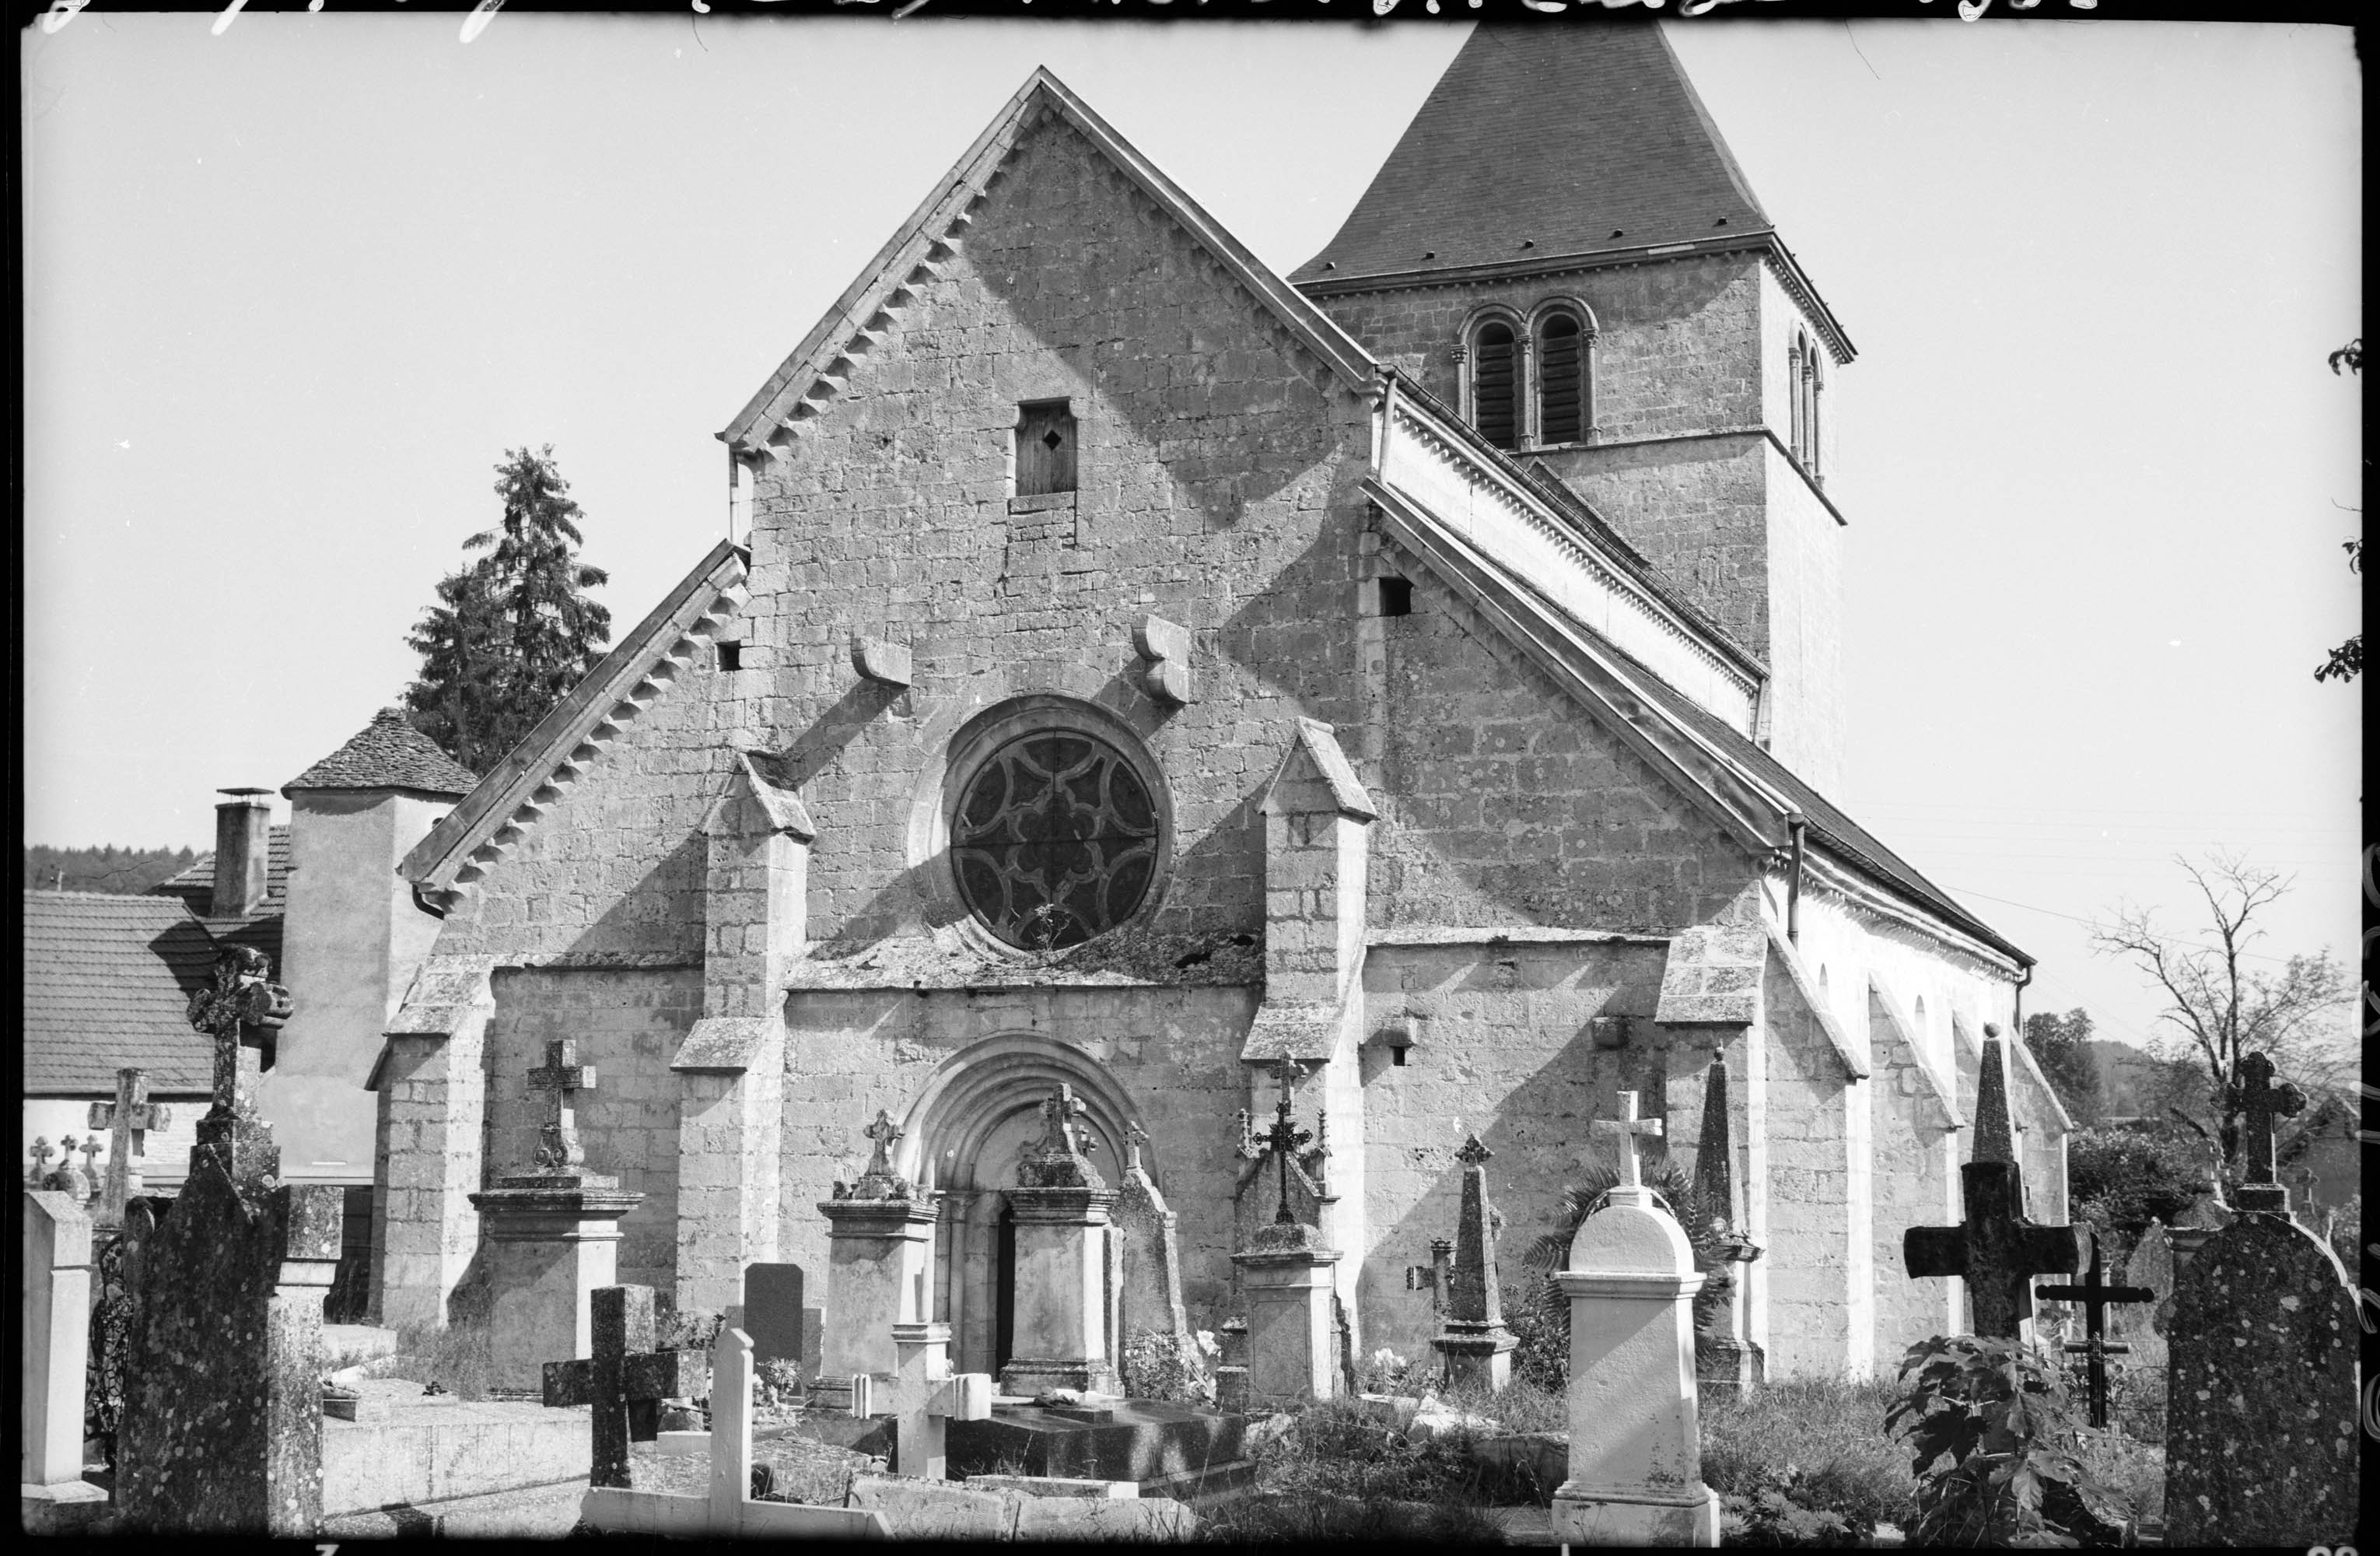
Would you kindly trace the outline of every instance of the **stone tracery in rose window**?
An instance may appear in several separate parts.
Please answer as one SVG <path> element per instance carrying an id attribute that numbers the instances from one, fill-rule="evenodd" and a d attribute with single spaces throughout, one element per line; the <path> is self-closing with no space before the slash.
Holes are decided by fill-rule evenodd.
<path id="1" fill-rule="evenodd" d="M 966 906 L 1002 942 L 1027 950 L 1056 950 L 1080 943 L 1125 921 L 1139 907 L 1155 878 L 1160 837 L 1159 820 L 1146 782 L 1132 762 L 1111 745 L 1078 731 L 1059 731 L 1023 735 L 999 748 L 971 776 L 953 818 L 952 841 L 958 887 Z"/>

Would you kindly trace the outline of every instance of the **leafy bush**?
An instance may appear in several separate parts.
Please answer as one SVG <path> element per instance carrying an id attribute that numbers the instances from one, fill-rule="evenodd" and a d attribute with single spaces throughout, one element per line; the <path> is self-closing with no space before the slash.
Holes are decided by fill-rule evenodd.
<path id="1" fill-rule="evenodd" d="M 2105 1258 L 2114 1263 L 2134 1246 L 2153 1218 L 2169 1223 L 2195 1197 L 2196 1186 L 2208 1181 L 2210 1165 L 2205 1145 L 2168 1126 L 2134 1124 L 2082 1128 L 2068 1137 L 2068 1185 L 2072 1215 L 2100 1232 Z"/>
<path id="2" fill-rule="evenodd" d="M 1888 1382 L 1789 1380 L 1744 1392 L 1706 1391 L 1701 1410 L 1704 1481 L 1720 1494 L 1730 1522 L 1726 1538 L 1745 1544 L 1856 1543 L 1884 1522 L 1906 1526 L 1916 1517 L 1915 1483 L 1904 1458 L 1880 1427 L 1882 1415 L 1896 1395 Z"/>
<path id="3" fill-rule="evenodd" d="M 1120 1356 L 1126 1394 L 1130 1397 L 1179 1403 L 1213 1404 L 1216 1386 L 1205 1368 L 1197 1346 L 1166 1331 L 1143 1330 L 1133 1332 L 1127 1339 Z"/>
<path id="4" fill-rule="evenodd" d="M 1514 1380 L 1558 1392 L 1567 1387 L 1569 1373 L 1569 1303 L 1549 1273 L 1541 1273 L 1509 1297 L 1504 1317 L 1518 1343 L 1512 1356 Z"/>
<path id="5" fill-rule="evenodd" d="M 1202 1537 L 1235 1543 L 1340 1539 L 1402 1540 L 1422 1538 L 1443 1543 L 1498 1543 L 1501 1533 L 1485 1511 L 1480 1474 L 1464 1443 L 1441 1439 L 1421 1443 L 1410 1442 L 1395 1424 L 1376 1418 L 1351 1400 L 1315 1403 L 1297 1412 L 1287 1429 L 1254 1447 L 1258 1486 L 1251 1495 L 1202 1509 Z"/>
<path id="6" fill-rule="evenodd" d="M 1908 1388 L 1885 1415 L 1886 1428 L 1907 1439 L 1917 1480 L 1918 1519 L 1907 1532 L 1912 1544 L 2026 1545 L 2121 1544 L 2135 1516 L 2123 1497 L 2092 1474 L 2083 1460 L 2090 1446 L 2057 1371 L 2030 1348 L 2015 1341 L 1961 1336 L 1933 1338 L 1910 1347 L 1900 1372 Z"/>

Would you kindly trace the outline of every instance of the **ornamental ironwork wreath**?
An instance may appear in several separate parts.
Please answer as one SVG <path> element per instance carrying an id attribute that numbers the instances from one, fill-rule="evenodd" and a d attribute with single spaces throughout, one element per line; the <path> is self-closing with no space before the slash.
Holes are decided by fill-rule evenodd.
<path id="1" fill-rule="evenodd" d="M 1044 732 L 1015 738 L 998 748 L 969 778 L 953 824 L 953 853 L 960 893 L 966 905 L 1000 940 L 1026 950 L 1054 950 L 1078 944 L 1125 921 L 1138 908 L 1155 878 L 1160 828 L 1148 787 L 1135 765 L 1111 745 L 1079 732 Z"/>

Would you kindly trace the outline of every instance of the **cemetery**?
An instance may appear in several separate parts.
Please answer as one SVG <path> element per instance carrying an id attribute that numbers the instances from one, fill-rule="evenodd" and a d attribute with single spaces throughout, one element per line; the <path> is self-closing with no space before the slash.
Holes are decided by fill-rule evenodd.
<path id="1" fill-rule="evenodd" d="M 1334 1256 L 1315 1227 L 1286 1062 L 1271 1125 L 1241 1127 L 1271 1217 L 1249 1240 L 1248 1323 L 1230 1345 L 1195 1335 L 1161 1398 L 1127 1392 L 1099 1316 L 1112 1291 L 1104 1235 L 1121 1199 L 1087 1154 L 1081 1100 L 1056 1085 L 1024 1150 L 1016 1357 L 998 1375 L 953 1370 L 951 1326 L 926 1310 L 926 1191 L 895 1169 L 901 1129 L 882 1112 L 865 1129 L 868 1166 L 816 1209 L 833 1229 L 822 1293 L 796 1264 L 754 1263 L 722 1312 L 677 1311 L 668 1294 L 612 1279 L 617 1187 L 584 1166 L 572 1099 L 601 1080 L 559 1040 L 524 1081 L 546 1111 L 533 1168 L 486 1192 L 490 1220 L 528 1226 L 506 1254 L 514 1298 L 435 1335 L 320 1321 L 337 1231 L 335 1190 L 274 1185 L 275 1144 L 252 1105 L 260 1054 L 291 1002 L 235 948 L 189 1019 L 214 1044 L 216 1088 L 181 1197 L 110 1198 L 126 1170 L 25 1188 L 23 1524 L 33 1534 L 237 1532 L 345 1538 L 407 1536 L 1214 1540 L 1370 1537 L 1573 1545 L 2006 1543 L 2325 1544 L 2357 1521 L 2355 1304 L 2332 1250 L 2298 1222 L 2273 1170 L 2273 1125 L 2302 1100 L 2249 1057 L 2244 1177 L 2145 1234 L 2112 1280 L 2095 1234 L 2034 1216 L 2007 1116 L 2002 1042 L 1990 1035 L 1958 1224 L 1906 1233 L 1908 1278 L 1956 1282 L 1967 1331 L 1914 1345 L 1899 1379 L 1768 1380 L 1727 1283 L 1758 1251 L 1742 1233 L 1724 1064 L 1710 1071 L 1699 1158 L 1682 1173 L 1633 1092 L 1590 1128 L 1615 1168 L 1569 1228 L 1562 1260 L 1507 1300 L 1489 1149 L 1463 1141 L 1459 1220 L 1411 1277 L 1433 1313 L 1432 1356 L 1347 1354 L 1322 1280 Z M 2030 1508 L 1987 1486 L 1994 1455 L 2018 1454 L 2047 1489 Z M 2030 1437 L 1990 1439 L 2013 1378 L 2033 1401 Z M 108 1120 L 121 1147 L 143 1115 L 128 1105 Z"/>

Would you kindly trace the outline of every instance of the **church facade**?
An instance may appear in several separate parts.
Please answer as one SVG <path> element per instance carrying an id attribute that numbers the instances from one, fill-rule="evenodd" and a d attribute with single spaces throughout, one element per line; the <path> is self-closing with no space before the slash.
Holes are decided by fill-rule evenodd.
<path id="1" fill-rule="evenodd" d="M 473 1194 L 533 1158 L 540 1116 L 523 1077 L 564 1037 L 599 1078 L 574 1100 L 588 1163 L 643 1197 L 621 1222 L 618 1273 L 708 1309 L 737 1303 L 745 1264 L 791 1259 L 825 1284 L 828 1198 L 860 1174 L 880 1111 L 901 1129 L 892 1165 L 936 1194 L 930 1315 L 952 1323 L 960 1370 L 997 1369 L 1014 1293 L 1004 1197 L 1062 1083 L 1111 1182 L 1134 1150 L 1172 1210 L 1190 1324 L 1218 1330 L 1239 1303 L 1231 1257 L 1278 1186 L 1245 1155 L 1242 1110 L 1269 1115 L 1281 1060 L 1294 1061 L 1294 1115 L 1318 1138 L 1313 1189 L 1353 1344 L 1426 1351 L 1433 1312 L 1405 1278 L 1454 1227 L 1465 1135 L 1489 1148 L 1507 1291 L 1625 1089 L 1691 1162 L 1710 1060 L 1730 1063 L 1751 1264 L 1750 1326 L 1773 1375 L 1863 1372 L 1961 1321 L 1957 1282 L 1903 1277 L 1901 1232 L 1954 1222 L 1985 1022 L 2009 1025 L 2030 961 L 1822 797 L 1841 774 L 1840 546 L 1827 390 L 1851 343 L 1763 215 L 1658 30 L 1604 27 L 1474 35 L 1333 244 L 1290 279 L 1270 271 L 1051 76 L 1037 73 L 723 432 L 745 542 L 718 545 L 399 867 L 438 932 L 376 1064 L 379 1321 L 441 1322 L 483 1296 L 491 1262 Z M 2035 1216 L 2064 1221 L 2063 1112 L 2018 1043 L 2010 1090 Z M 1478 162 L 1479 140 L 1550 112 L 1572 128 Z"/>

